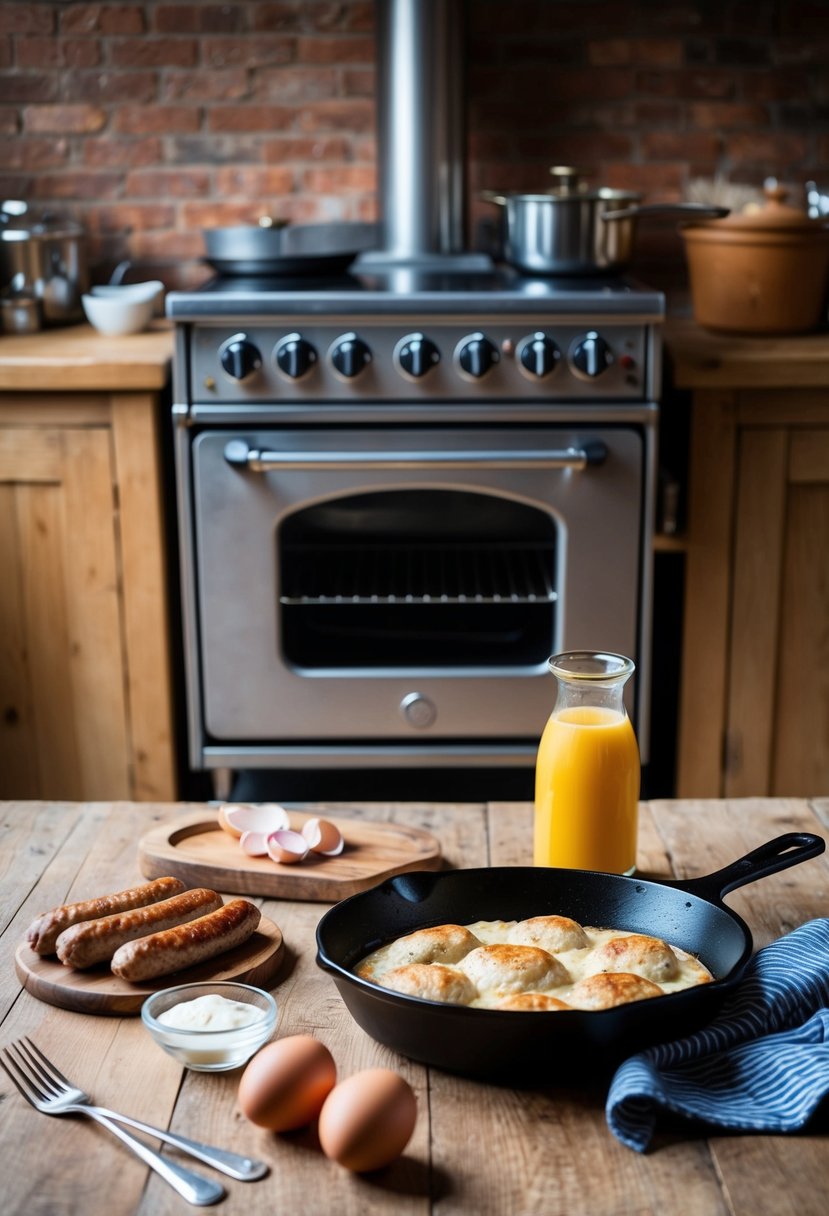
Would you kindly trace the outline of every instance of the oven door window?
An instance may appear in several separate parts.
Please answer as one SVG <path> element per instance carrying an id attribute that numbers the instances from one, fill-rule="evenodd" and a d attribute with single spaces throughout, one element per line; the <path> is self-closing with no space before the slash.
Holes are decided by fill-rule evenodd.
<path id="1" fill-rule="evenodd" d="M 552 516 L 522 503 L 472 492 L 438 489 L 404 489 L 348 495 L 301 509 L 283 519 L 276 536 L 281 647 L 285 663 L 300 669 L 426 668 L 431 669 L 538 665 L 552 653 L 555 631 L 557 526 Z"/>

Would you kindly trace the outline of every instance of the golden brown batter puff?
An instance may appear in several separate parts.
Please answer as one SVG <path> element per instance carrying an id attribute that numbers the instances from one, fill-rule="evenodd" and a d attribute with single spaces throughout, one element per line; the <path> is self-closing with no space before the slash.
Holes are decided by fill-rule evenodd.
<path id="1" fill-rule="evenodd" d="M 542 991 L 568 983 L 570 977 L 563 964 L 546 951 L 537 947 L 506 944 L 497 944 L 480 947 L 470 952 L 457 965 L 472 981 L 481 993 L 506 994 L 524 991 Z"/>
<path id="2" fill-rule="evenodd" d="M 664 983 L 675 979 L 679 972 L 679 961 L 670 946 L 660 939 L 640 934 L 632 934 L 609 940 L 596 949 L 589 965 L 590 973 L 605 971 L 618 972 L 631 972 L 658 983 Z"/>
<path id="3" fill-rule="evenodd" d="M 386 966 L 391 967 L 401 966 L 411 963 L 455 963 L 482 943 L 465 927 L 454 924 L 446 924 L 418 930 L 396 940 L 389 949 L 386 959 Z"/>
<path id="4" fill-rule="evenodd" d="M 552 954 L 590 947 L 590 942 L 581 925 L 570 918 L 556 915 L 530 917 L 519 922 L 508 932 L 509 943 L 539 947 Z"/>
<path id="5" fill-rule="evenodd" d="M 472 981 L 458 970 L 436 963 L 410 963 L 385 972 L 375 981 L 381 986 L 407 995 L 429 1000 L 467 1005 L 479 995 Z"/>
<path id="6" fill-rule="evenodd" d="M 524 992 L 513 994 L 504 998 L 495 1007 L 500 1010 L 539 1011 L 548 1011 L 567 1010 L 573 1008 L 565 1002 L 548 994 L 536 992 Z"/>
<path id="7" fill-rule="evenodd" d="M 573 1008 L 585 1010 L 597 1010 L 611 1008 L 634 1001 L 663 995 L 661 989 L 653 982 L 639 975 L 621 972 L 596 974 L 585 978 L 574 985 L 569 995 L 569 1001 Z"/>

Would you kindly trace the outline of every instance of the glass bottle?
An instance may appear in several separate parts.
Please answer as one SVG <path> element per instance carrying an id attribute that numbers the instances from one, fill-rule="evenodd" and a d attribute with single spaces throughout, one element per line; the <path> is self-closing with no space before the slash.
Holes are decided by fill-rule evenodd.
<path id="1" fill-rule="evenodd" d="M 542 736 L 537 757 L 534 834 L 534 864 L 629 874 L 633 873 L 636 861 L 640 764 L 637 740 L 623 702 L 623 688 L 635 669 L 633 661 L 621 655 L 585 651 L 555 655 L 548 664 L 557 681 L 557 699 Z"/>

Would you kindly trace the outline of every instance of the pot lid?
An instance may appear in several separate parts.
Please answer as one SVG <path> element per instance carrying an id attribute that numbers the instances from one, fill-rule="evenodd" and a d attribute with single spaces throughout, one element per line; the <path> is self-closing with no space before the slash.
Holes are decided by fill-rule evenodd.
<path id="1" fill-rule="evenodd" d="M 67 218 L 48 212 L 36 213 L 23 200 L 5 200 L 0 203 L 0 241 L 24 241 L 32 239 L 74 237 L 82 235 L 83 229 L 80 224 Z"/>
<path id="2" fill-rule="evenodd" d="M 582 171 L 570 166 L 553 165 L 549 171 L 556 185 L 547 190 L 535 192 L 519 191 L 483 191 L 481 196 L 487 201 L 503 205 L 507 200 L 523 201 L 542 204 L 574 203 L 602 201 L 618 204 L 634 204 L 640 202 L 643 196 L 640 192 L 610 187 L 601 187 L 589 188 L 581 179 Z"/>
<path id="3" fill-rule="evenodd" d="M 608 200 L 620 202 L 638 202 L 642 197 L 642 193 L 611 187 L 601 187 L 589 188 L 581 179 L 583 171 L 571 166 L 552 165 L 549 171 L 556 185 L 548 193 L 555 198 L 575 198 L 581 200 Z"/>
<path id="4" fill-rule="evenodd" d="M 706 226 L 728 231 L 749 233 L 778 232 L 790 232 L 809 233 L 829 226 L 827 219 L 811 219 L 806 211 L 785 202 L 789 192 L 774 179 L 769 179 L 764 185 L 765 202 L 758 204 L 750 204 L 742 211 L 732 212 L 725 218 L 717 220 Z"/>
<path id="5" fill-rule="evenodd" d="M 575 191 L 555 189 L 536 193 L 520 191 L 497 191 L 485 190 L 480 192 L 480 197 L 486 201 L 498 204 L 503 204 L 510 200 L 521 202 L 555 205 L 562 204 L 579 204 L 584 202 L 605 201 L 615 204 L 636 204 L 643 198 L 641 193 L 606 187 L 590 189 L 582 187 Z"/>

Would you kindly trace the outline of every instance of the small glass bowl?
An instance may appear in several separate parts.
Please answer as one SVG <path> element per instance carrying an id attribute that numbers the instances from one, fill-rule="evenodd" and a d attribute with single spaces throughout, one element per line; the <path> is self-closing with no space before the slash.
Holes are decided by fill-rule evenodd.
<path id="1" fill-rule="evenodd" d="M 227 1071 L 241 1067 L 272 1035 L 276 1022 L 277 1009 L 275 999 L 266 991 L 244 984 L 229 982 L 206 982 L 181 985 L 156 992 L 142 1004 L 141 1019 L 157 1044 L 187 1068 L 195 1071 L 212 1072 Z M 158 1021 L 159 1016 L 174 1006 L 207 995 L 215 995 L 249 1005 L 258 1012 L 256 1019 L 248 1025 L 224 1030 L 198 1029 L 183 1029 L 165 1025 Z"/>

